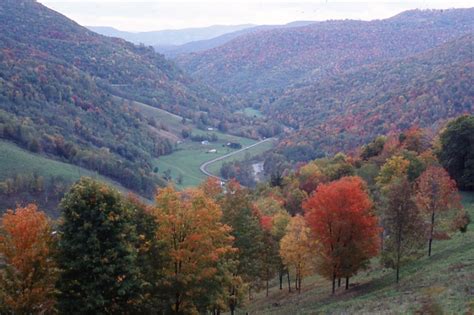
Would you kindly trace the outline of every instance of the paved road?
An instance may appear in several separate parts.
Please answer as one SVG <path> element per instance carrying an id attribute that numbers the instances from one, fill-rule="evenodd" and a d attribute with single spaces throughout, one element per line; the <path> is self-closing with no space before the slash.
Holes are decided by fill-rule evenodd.
<path id="1" fill-rule="evenodd" d="M 226 180 L 209 172 L 206 168 L 211 164 L 218 161 L 225 159 L 239 153 L 247 150 L 251 148 L 259 145 L 265 142 L 274 140 L 274 138 L 268 138 L 238 150 L 227 154 L 222 156 L 206 162 L 200 165 L 200 171 L 206 175 L 210 177 L 213 177 L 218 179 L 222 181 L 226 181 Z"/>

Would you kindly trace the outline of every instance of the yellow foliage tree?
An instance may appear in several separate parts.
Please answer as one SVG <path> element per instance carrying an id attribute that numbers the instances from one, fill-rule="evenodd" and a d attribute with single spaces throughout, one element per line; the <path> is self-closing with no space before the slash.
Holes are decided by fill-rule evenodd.
<path id="1" fill-rule="evenodd" d="M 297 289 L 299 293 L 301 290 L 301 284 L 304 276 L 310 275 L 313 272 L 316 243 L 311 235 L 311 230 L 306 224 L 305 220 L 302 216 L 298 215 L 291 218 L 284 237 L 280 240 L 280 255 L 284 263 L 295 270 Z"/>
<path id="2" fill-rule="evenodd" d="M 389 158 L 382 167 L 380 171 L 379 175 L 376 179 L 378 185 L 382 187 L 392 182 L 396 178 L 401 178 L 406 175 L 410 162 L 401 156 L 394 156 Z"/>
<path id="3" fill-rule="evenodd" d="M 172 311 L 176 313 L 187 313 L 191 314 L 204 312 L 223 299 L 223 290 L 228 289 L 224 284 L 234 282 L 232 272 L 225 266 L 230 266 L 227 258 L 236 250 L 232 247 L 233 238 L 230 234 L 230 227 L 221 223 L 222 212 L 219 206 L 200 189 L 188 190 L 180 192 L 171 187 L 167 187 L 159 192 L 156 198 L 156 207 L 153 211 L 159 224 L 157 238 L 164 242 L 167 249 L 169 259 L 165 268 L 165 278 L 163 285 L 165 292 L 169 292 L 169 299 Z"/>

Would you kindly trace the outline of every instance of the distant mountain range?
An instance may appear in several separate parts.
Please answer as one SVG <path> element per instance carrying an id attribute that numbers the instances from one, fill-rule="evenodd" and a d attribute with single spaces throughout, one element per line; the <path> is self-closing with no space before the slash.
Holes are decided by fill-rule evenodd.
<path id="1" fill-rule="evenodd" d="M 144 44 L 148 46 L 159 46 L 180 45 L 195 41 L 205 40 L 223 35 L 224 34 L 238 31 L 253 27 L 255 25 L 249 24 L 244 24 L 240 25 L 215 25 L 207 27 L 197 28 L 191 28 L 175 30 L 165 30 L 141 32 L 129 32 L 118 30 L 112 27 L 104 26 L 88 26 L 87 28 L 97 33 L 107 36 L 120 38 L 136 44 Z"/>
<path id="2" fill-rule="evenodd" d="M 189 53 L 198 52 L 214 48 L 222 45 L 236 38 L 244 35 L 261 31 L 279 28 L 285 28 L 303 26 L 315 23 L 314 21 L 297 21 L 282 25 L 262 25 L 251 27 L 236 31 L 227 33 L 223 35 L 209 39 L 194 41 L 180 45 L 156 45 L 155 50 L 170 58 L 175 58 L 180 55 Z"/>
<path id="3" fill-rule="evenodd" d="M 362 21 L 345 20 L 321 22 L 299 27 L 282 28 L 258 31 L 240 36 L 216 48 L 180 56 L 177 60 L 178 64 L 195 78 L 207 83 L 223 92 L 238 95 L 254 104 L 264 101 L 272 90 L 283 90 L 292 84 L 307 80 L 316 81 L 329 75 L 341 73 L 352 68 L 380 61 L 408 56 L 426 50 L 473 31 L 474 27 L 474 9 L 461 9 L 438 11 L 408 11 L 386 20 Z"/>

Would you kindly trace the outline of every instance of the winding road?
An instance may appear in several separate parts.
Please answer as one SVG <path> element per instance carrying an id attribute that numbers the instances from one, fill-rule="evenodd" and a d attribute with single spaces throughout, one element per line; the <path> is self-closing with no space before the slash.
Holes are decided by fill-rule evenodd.
<path id="1" fill-rule="evenodd" d="M 213 177 L 225 182 L 226 180 L 209 172 L 206 168 L 213 163 L 225 159 L 241 152 L 243 152 L 251 148 L 259 145 L 265 142 L 272 141 L 275 139 L 273 138 L 268 138 L 263 140 L 243 148 L 233 152 L 227 154 L 216 158 L 212 160 L 205 162 L 204 163 L 200 165 L 200 171 L 206 175 L 210 177 Z"/>

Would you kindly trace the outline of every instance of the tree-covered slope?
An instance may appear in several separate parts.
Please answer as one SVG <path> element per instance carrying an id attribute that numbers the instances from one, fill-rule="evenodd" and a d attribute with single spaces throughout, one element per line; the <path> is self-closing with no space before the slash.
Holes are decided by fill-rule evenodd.
<path id="1" fill-rule="evenodd" d="M 474 109 L 474 82 L 473 35 L 467 35 L 413 57 L 374 64 L 337 76 L 331 76 L 316 83 L 310 83 L 287 91 L 285 95 L 267 108 L 269 115 L 296 128 L 296 133 L 283 146 L 307 145 L 313 149 L 316 155 L 339 150 L 349 150 L 360 144 L 365 143 L 375 136 L 397 130 L 403 130 L 412 125 L 423 127 L 438 126 L 447 119 L 466 113 L 472 113 Z"/>
<path id="2" fill-rule="evenodd" d="M 154 106 L 169 110 L 184 116 L 191 117 L 200 111 L 210 112 L 214 116 L 222 114 L 224 99 L 213 91 L 188 77 L 172 63 L 168 61 L 161 55 L 154 52 L 152 48 L 134 45 L 121 39 L 107 37 L 94 33 L 59 14 L 32 0 L 5 0 L 0 9 L 0 18 L 2 22 L 0 29 L 2 36 L 15 43 L 22 43 L 35 50 L 40 51 L 49 56 L 57 58 L 92 76 L 102 86 L 115 93 L 133 97 Z"/>
<path id="3" fill-rule="evenodd" d="M 152 171 L 152 159 L 172 151 L 172 143 L 158 132 L 151 121 L 139 113 L 132 103 L 118 100 L 113 94 L 134 100 L 140 100 L 154 106 L 166 109 L 193 119 L 205 116 L 209 125 L 220 123 L 222 117 L 229 116 L 223 99 L 209 89 L 186 77 L 184 73 L 150 48 L 136 46 L 122 40 L 109 38 L 96 34 L 55 12 L 32 0 L 3 0 L 0 9 L 0 94 L 0 138 L 15 142 L 25 148 L 92 170 L 121 182 L 129 188 L 146 195 L 153 193 L 155 185 L 162 181 Z"/>
<path id="4" fill-rule="evenodd" d="M 247 28 L 227 33 L 213 38 L 193 41 L 180 45 L 154 45 L 155 50 L 163 54 L 169 58 L 175 58 L 181 55 L 208 50 L 225 44 L 230 41 L 240 36 L 251 33 L 259 32 L 265 30 L 302 26 L 308 25 L 315 22 L 310 21 L 297 21 L 282 25 L 261 25 Z M 123 38 L 125 37 L 117 36 Z"/>
<path id="5" fill-rule="evenodd" d="M 302 80 L 310 80 L 317 81 L 331 75 L 343 73 L 349 69 L 379 61 L 408 56 L 434 47 L 447 41 L 472 31 L 474 24 L 474 9 L 458 9 L 441 11 L 408 11 L 392 18 L 367 22 L 350 20 L 321 22 L 302 27 L 269 30 L 241 36 L 222 46 L 202 52 L 184 56 L 178 59 L 178 63 L 191 74 L 216 88 L 229 93 L 244 94 L 245 98 L 255 103 L 272 97 L 269 93 L 273 90 L 279 90 Z"/>

